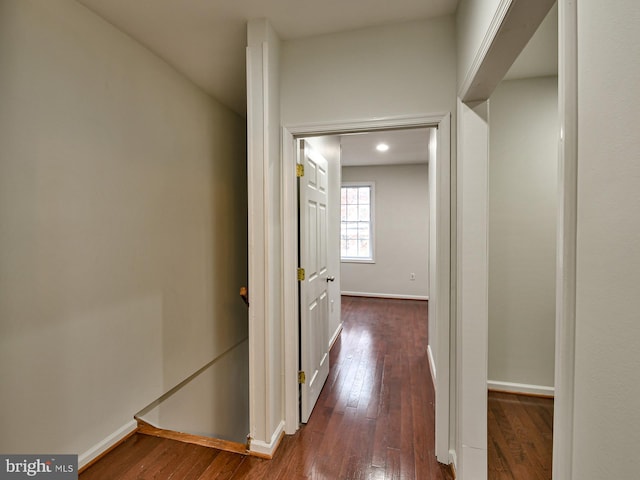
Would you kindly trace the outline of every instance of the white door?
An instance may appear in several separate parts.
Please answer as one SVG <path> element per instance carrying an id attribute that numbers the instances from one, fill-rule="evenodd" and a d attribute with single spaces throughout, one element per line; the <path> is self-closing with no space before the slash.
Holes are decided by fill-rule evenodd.
<path id="1" fill-rule="evenodd" d="M 304 174 L 300 179 L 299 189 L 300 267 L 304 269 L 304 280 L 300 280 L 300 345 L 301 367 L 305 378 L 301 386 L 301 422 L 306 423 L 309 418 L 329 373 L 328 330 L 329 317 L 328 282 L 333 280 L 328 271 L 328 212 L 327 208 L 328 194 L 328 165 L 326 160 L 311 148 L 307 141 L 300 141 L 300 158 L 304 168 Z"/>

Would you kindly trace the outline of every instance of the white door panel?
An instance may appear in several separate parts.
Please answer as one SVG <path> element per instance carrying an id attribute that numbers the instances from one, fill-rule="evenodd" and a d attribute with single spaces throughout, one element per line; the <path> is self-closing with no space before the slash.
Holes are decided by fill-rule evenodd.
<path id="1" fill-rule="evenodd" d="M 300 178 L 300 266 L 305 269 L 305 278 L 300 284 L 301 317 L 300 321 L 301 347 L 301 370 L 305 372 L 306 380 L 301 387 L 301 422 L 307 422 L 329 373 L 328 335 L 329 309 L 327 281 L 328 213 L 327 205 L 328 165 L 324 158 L 312 150 L 309 144 L 302 140 L 301 145 L 301 157 L 304 167 L 304 176 Z"/>

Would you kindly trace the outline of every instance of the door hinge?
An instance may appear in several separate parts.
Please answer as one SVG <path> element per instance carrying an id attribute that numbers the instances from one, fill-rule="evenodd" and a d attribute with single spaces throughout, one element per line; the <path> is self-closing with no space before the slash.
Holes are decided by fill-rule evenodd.
<path id="1" fill-rule="evenodd" d="M 299 177 L 303 177 L 304 175 L 304 164 L 296 164 L 296 176 Z"/>
<path id="2" fill-rule="evenodd" d="M 306 381 L 306 376 L 304 371 L 299 371 L 298 374 L 298 383 L 300 384 L 304 384 Z"/>
<path id="3" fill-rule="evenodd" d="M 303 268 L 298 268 L 297 271 L 297 280 L 300 281 L 304 281 L 305 279 L 305 269 Z"/>

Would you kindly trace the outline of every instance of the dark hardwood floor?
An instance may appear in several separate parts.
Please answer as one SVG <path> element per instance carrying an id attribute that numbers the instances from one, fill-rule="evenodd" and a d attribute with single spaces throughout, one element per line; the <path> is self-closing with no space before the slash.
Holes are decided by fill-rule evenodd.
<path id="1" fill-rule="evenodd" d="M 343 297 L 343 332 L 331 351 L 331 372 L 309 422 L 293 436 L 285 436 L 272 461 L 136 434 L 80 475 L 81 480 L 108 479 L 288 479 L 363 479 L 432 480 L 451 479 L 448 468 L 436 462 L 434 451 L 434 392 L 427 359 L 427 303 L 418 301 L 371 299 Z"/>
<path id="2" fill-rule="evenodd" d="M 553 399 L 496 392 L 489 392 L 488 405 L 488 480 L 551 480 L 552 451 Z"/>

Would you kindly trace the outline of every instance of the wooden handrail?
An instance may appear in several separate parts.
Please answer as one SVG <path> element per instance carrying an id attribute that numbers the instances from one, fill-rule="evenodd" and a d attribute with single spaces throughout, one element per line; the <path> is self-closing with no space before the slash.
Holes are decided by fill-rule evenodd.
<path id="1" fill-rule="evenodd" d="M 248 307 L 249 307 L 248 288 L 244 286 L 243 285 L 240 289 L 240 296 L 246 305 Z"/>

